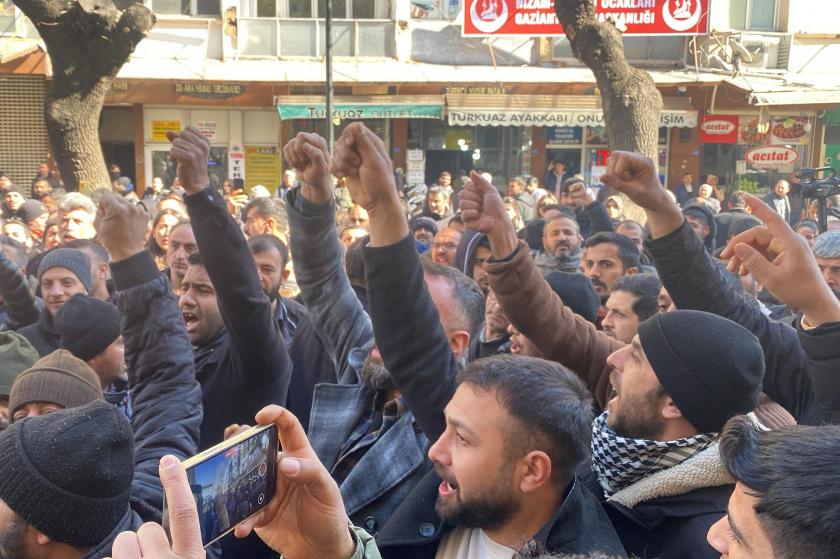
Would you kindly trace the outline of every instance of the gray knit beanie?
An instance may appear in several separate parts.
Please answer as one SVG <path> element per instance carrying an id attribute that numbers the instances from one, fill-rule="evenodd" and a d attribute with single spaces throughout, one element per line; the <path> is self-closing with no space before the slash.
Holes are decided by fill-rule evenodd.
<path id="1" fill-rule="evenodd" d="M 73 272 L 84 286 L 89 293 L 92 285 L 91 268 L 91 263 L 89 257 L 83 252 L 77 249 L 57 248 L 45 254 L 38 267 L 37 275 L 40 283 L 43 274 L 48 270 L 55 267 L 63 267 Z"/>

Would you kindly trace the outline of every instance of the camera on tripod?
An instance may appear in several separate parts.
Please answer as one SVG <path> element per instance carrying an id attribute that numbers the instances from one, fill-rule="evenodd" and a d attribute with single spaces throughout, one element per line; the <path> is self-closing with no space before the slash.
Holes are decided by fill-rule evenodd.
<path id="1" fill-rule="evenodd" d="M 825 232 L 827 229 L 827 198 L 840 194 L 840 177 L 837 176 L 837 171 L 831 167 L 823 167 L 819 168 L 804 168 L 797 173 L 797 177 L 800 179 L 801 191 L 801 198 L 809 200 L 816 200 L 818 205 L 818 224 L 820 232 Z"/>

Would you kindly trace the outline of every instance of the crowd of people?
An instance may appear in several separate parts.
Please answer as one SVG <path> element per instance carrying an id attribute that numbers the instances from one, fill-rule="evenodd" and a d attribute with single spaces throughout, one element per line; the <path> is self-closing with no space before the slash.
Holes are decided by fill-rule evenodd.
<path id="1" fill-rule="evenodd" d="M 158 181 L 141 195 L 114 170 L 114 186 L 88 195 L 62 191 L 47 167 L 38 171 L 29 194 L 0 175 L 4 219 L 0 249 L 0 557 L 137 558 L 265 557 L 482 559 L 563 558 L 832 558 L 840 555 L 840 402 L 840 231 L 821 231 L 804 205 L 778 184 L 766 201 L 737 190 L 718 200 L 719 185 L 670 191 L 660 184 L 654 162 L 639 154 L 612 152 L 599 192 L 557 165 L 541 180 L 514 179 L 500 192 L 490 175 L 475 173 L 455 189 L 447 172 L 428 190 L 422 209 L 413 215 L 382 141 L 358 122 L 347 127 L 331 150 L 317 134 L 300 133 L 282 149 L 289 171 L 277 195 L 258 191 L 245 195 L 233 182 L 214 190 L 206 172 L 210 144 L 196 128 L 170 135 L 178 182 L 170 192 Z M 266 507 L 205 551 L 195 501 L 181 461 L 255 425 L 276 424 L 280 440 L 276 488 Z M 161 527 L 165 491 L 170 533 Z M 631 203 L 644 219 L 626 219 Z"/>

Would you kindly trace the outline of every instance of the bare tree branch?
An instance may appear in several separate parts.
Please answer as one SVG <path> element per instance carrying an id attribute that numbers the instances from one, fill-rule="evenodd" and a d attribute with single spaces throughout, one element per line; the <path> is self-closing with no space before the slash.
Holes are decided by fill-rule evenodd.
<path id="1" fill-rule="evenodd" d="M 155 22 L 155 15 L 141 4 L 135 3 L 120 11 L 111 0 L 13 0 L 19 9 L 32 21 L 45 43 L 53 69 L 52 87 L 47 95 L 45 106 L 45 119 L 53 152 L 63 179 L 68 188 L 75 189 L 86 183 L 90 188 L 109 187 L 111 182 L 106 168 L 99 141 L 98 124 L 103 102 L 119 70 L 125 63 L 139 42 L 148 35 Z"/>
<path id="2" fill-rule="evenodd" d="M 660 117 L 663 104 L 662 97 L 649 73 L 632 66 L 626 61 L 621 33 L 612 22 L 598 22 L 592 0 L 555 0 L 555 12 L 563 26 L 574 55 L 592 70 L 601 95 L 606 132 L 610 150 L 623 150 L 642 153 L 658 162 L 658 141 Z M 644 212 L 625 197 L 625 216 L 644 223 Z"/>

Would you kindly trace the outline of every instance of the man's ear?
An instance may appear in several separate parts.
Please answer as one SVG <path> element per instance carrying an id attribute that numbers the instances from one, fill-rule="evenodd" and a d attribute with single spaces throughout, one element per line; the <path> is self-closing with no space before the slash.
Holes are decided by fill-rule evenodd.
<path id="1" fill-rule="evenodd" d="M 538 489 L 551 480 L 553 469 L 553 465 L 549 456 L 544 451 L 532 451 L 518 461 L 518 468 L 520 468 L 522 473 L 519 483 L 519 489 L 524 493 L 530 493 Z"/>
<path id="2" fill-rule="evenodd" d="M 683 415 L 678 407 L 671 397 L 665 397 L 661 411 L 662 415 L 665 419 L 676 419 L 683 418 Z"/>
<path id="3" fill-rule="evenodd" d="M 626 268 L 625 275 L 634 275 L 639 273 L 639 272 L 638 268 L 634 267 L 631 267 L 627 269 Z"/>
<path id="4" fill-rule="evenodd" d="M 470 339 L 470 334 L 465 331 L 454 331 L 447 333 L 451 348 L 457 358 L 467 357 L 467 352 L 469 351 Z"/>
<path id="5" fill-rule="evenodd" d="M 273 234 L 275 230 L 276 223 L 275 221 L 272 217 L 268 217 L 265 221 L 265 231 L 262 232 L 265 234 Z"/>

